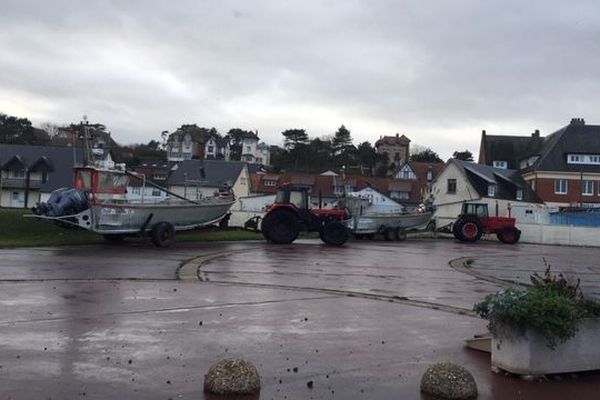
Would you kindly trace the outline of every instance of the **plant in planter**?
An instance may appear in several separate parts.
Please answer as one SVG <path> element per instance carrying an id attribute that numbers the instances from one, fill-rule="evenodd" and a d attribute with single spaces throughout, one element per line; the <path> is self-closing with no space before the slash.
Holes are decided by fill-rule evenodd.
<path id="1" fill-rule="evenodd" d="M 492 365 L 517 374 L 543 374 L 600 368 L 600 349 L 595 356 L 587 347 L 600 348 L 597 338 L 600 328 L 600 303 L 594 300 L 585 298 L 577 281 L 570 280 L 561 274 L 556 275 L 552 273 L 548 264 L 544 275 L 534 274 L 531 278 L 531 285 L 524 287 L 513 287 L 486 297 L 483 301 L 475 305 L 474 310 L 483 318 L 489 320 L 488 326 L 492 336 Z M 581 358 L 584 362 L 578 364 L 577 358 Z M 582 336 L 585 343 L 578 343 Z"/>

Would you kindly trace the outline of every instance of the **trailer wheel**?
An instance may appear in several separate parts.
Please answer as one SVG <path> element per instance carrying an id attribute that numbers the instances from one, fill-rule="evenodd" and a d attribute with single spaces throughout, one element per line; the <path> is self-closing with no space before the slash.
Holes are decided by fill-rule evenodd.
<path id="1" fill-rule="evenodd" d="M 469 242 L 474 242 L 480 239 L 483 232 L 482 227 L 480 222 L 477 218 L 471 217 L 464 217 L 455 223 L 454 231 L 455 235 L 459 240 Z"/>
<path id="2" fill-rule="evenodd" d="M 376 236 L 372 233 L 368 233 L 370 234 L 365 234 L 365 236 L 364 237 L 369 240 L 373 240 L 375 237 Z"/>
<path id="3" fill-rule="evenodd" d="M 340 246 L 344 244 L 348 239 L 349 234 L 347 228 L 340 222 L 333 221 L 325 224 L 319 233 L 321 238 L 324 243 L 336 246 Z"/>
<path id="4" fill-rule="evenodd" d="M 509 244 L 514 244 L 519 241 L 520 237 L 521 231 L 514 227 L 508 227 L 501 230 L 497 233 L 497 237 L 502 243 Z"/>
<path id="5" fill-rule="evenodd" d="M 360 240 L 364 239 L 364 235 L 359 233 L 356 233 L 355 232 L 354 237 L 356 240 Z"/>
<path id="6" fill-rule="evenodd" d="M 406 239 L 407 235 L 405 229 L 398 227 L 396 227 L 394 233 L 395 233 L 395 237 L 397 241 L 403 241 Z"/>
<path id="7" fill-rule="evenodd" d="M 385 240 L 387 241 L 391 241 L 395 239 L 395 232 L 393 228 L 388 227 L 384 229 L 383 234 Z"/>
<path id="8" fill-rule="evenodd" d="M 296 222 L 296 217 L 291 212 L 282 210 L 277 210 L 270 213 L 268 213 L 264 218 L 262 222 L 261 228 L 263 235 L 267 240 L 276 244 L 290 244 L 298 237 L 299 229 Z"/>
<path id="9" fill-rule="evenodd" d="M 167 222 L 157 222 L 152 228 L 151 235 L 152 241 L 155 246 L 165 248 L 170 246 L 174 243 L 175 233 L 175 228 L 171 223 Z"/>

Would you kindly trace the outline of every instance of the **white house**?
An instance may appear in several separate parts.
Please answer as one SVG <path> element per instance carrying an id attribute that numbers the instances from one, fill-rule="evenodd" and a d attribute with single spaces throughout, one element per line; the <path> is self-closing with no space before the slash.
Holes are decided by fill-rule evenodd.
<path id="1" fill-rule="evenodd" d="M 212 159 L 221 159 L 226 161 L 230 161 L 230 153 L 231 155 L 229 140 L 216 136 L 210 136 L 205 144 L 205 159 L 211 160 Z"/>
<path id="2" fill-rule="evenodd" d="M 242 162 L 214 160 L 185 160 L 179 164 L 178 168 L 172 172 L 167 180 L 166 184 L 169 190 L 179 195 L 192 200 L 197 200 L 201 198 L 213 196 L 220 189 L 224 187 L 230 187 L 237 201 L 232 207 L 232 211 L 240 208 L 239 198 L 250 196 L 250 181 L 247 163 Z"/>
<path id="3" fill-rule="evenodd" d="M 54 190 L 63 187 L 73 187 L 73 166 L 82 162 L 82 152 L 80 148 L 72 147 L 19 145 L 0 144 L 0 207 L 22 208 L 35 206 L 39 202 L 46 201 Z"/>
<path id="4" fill-rule="evenodd" d="M 443 226 L 455 220 L 460 213 L 464 202 L 472 202 L 487 203 L 490 215 L 507 216 L 512 215 L 512 208 L 519 208 L 519 215 L 528 216 L 528 209 L 532 213 L 539 209 L 541 202 L 538 197 L 521 177 L 518 171 L 500 168 L 453 159 L 447 162 L 445 167 L 433 182 L 432 187 L 433 206 L 435 211 L 436 226 Z"/>

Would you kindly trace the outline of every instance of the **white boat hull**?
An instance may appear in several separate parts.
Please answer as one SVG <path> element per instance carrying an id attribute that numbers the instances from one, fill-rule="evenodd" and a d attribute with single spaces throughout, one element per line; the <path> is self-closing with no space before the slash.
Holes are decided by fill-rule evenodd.
<path id="1" fill-rule="evenodd" d="M 398 228 L 406 230 L 424 228 L 430 222 L 432 214 L 431 212 L 421 212 L 417 213 L 394 214 L 374 215 L 369 215 L 357 216 L 352 218 L 350 228 L 354 234 L 373 234 L 382 232 L 387 228 Z"/>

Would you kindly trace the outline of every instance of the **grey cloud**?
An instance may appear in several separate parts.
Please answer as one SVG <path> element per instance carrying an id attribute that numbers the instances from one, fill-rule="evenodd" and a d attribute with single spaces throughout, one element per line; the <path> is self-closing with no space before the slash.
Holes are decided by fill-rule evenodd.
<path id="1" fill-rule="evenodd" d="M 33 118 L 69 122 L 85 114 L 108 125 L 122 142 L 145 141 L 186 121 L 226 129 L 240 125 L 259 130 L 268 142 L 280 142 L 279 131 L 302 123 L 314 136 L 333 132 L 342 122 L 351 128 L 356 141 L 374 140 L 380 135 L 399 131 L 447 156 L 460 145 L 476 152 L 480 129 L 491 128 L 522 134 L 537 128 L 556 130 L 573 116 L 597 118 L 599 83 L 600 6 L 593 1 L 556 4 L 540 1 L 401 1 L 313 1 L 227 1 L 223 2 L 105 1 L 4 1 L 0 6 L 0 46 L 0 109 L 5 112 L 20 111 Z M 45 102 L 52 105 L 41 110 L 34 105 Z"/>

